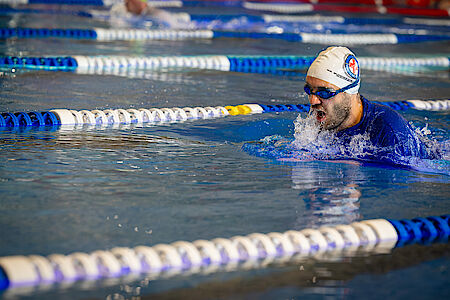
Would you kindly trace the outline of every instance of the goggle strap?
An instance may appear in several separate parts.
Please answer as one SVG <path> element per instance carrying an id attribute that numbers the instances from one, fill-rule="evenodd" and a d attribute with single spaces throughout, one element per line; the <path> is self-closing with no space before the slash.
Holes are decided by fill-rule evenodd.
<path id="1" fill-rule="evenodd" d="M 357 86 L 359 82 L 360 78 L 359 80 L 359 76 L 356 81 L 341 89 L 340 89 L 337 91 L 335 92 L 339 92 L 339 93 L 347 90 Z"/>

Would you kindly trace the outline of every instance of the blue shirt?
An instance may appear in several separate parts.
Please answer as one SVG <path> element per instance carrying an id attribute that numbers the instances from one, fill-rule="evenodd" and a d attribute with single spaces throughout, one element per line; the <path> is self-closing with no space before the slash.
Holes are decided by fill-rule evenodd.
<path id="1" fill-rule="evenodd" d="M 380 161 L 387 161 L 397 163 L 409 157 L 415 157 L 429 159 L 431 158 L 424 143 L 418 137 L 407 121 L 394 110 L 384 105 L 373 103 L 361 96 L 363 107 L 363 115 L 361 121 L 352 127 L 336 133 L 340 143 L 347 145 L 354 139 L 356 135 L 364 135 L 368 136 L 371 145 L 366 149 L 364 158 L 368 158 Z"/>

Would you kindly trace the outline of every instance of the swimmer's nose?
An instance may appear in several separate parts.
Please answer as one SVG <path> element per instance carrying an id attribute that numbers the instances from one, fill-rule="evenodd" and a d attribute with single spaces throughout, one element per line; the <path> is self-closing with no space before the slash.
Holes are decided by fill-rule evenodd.
<path id="1" fill-rule="evenodd" d="M 309 97 L 309 101 L 311 105 L 311 106 L 320 104 L 321 102 L 320 98 L 315 95 L 310 95 Z"/>

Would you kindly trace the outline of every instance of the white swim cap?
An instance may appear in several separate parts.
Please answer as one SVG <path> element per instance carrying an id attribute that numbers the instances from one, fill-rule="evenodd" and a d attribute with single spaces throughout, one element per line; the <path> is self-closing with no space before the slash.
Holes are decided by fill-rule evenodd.
<path id="1" fill-rule="evenodd" d="M 342 47 L 332 46 L 334 47 L 329 47 L 325 50 L 320 52 L 319 54 L 313 62 L 308 70 L 307 75 L 313 77 L 320 79 L 337 86 L 342 89 L 360 78 L 360 73 L 359 64 L 353 52 L 346 47 Z M 359 93 L 360 81 L 356 86 L 345 91 L 346 93 L 353 94 Z"/>

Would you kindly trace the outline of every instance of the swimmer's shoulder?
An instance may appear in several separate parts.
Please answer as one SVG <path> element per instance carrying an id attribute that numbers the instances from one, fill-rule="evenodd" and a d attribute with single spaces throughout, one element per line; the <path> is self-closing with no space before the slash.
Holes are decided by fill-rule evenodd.
<path id="1" fill-rule="evenodd" d="M 393 131 L 399 131 L 410 130 L 407 121 L 396 111 L 386 105 L 376 103 L 366 100 L 367 102 L 368 113 L 371 114 L 374 123 L 381 125 L 384 127 L 389 127 Z"/>
<path id="2" fill-rule="evenodd" d="M 366 100 L 368 122 L 372 139 L 382 146 L 391 146 L 397 144 L 406 137 L 412 135 L 411 129 L 405 119 L 397 112 L 388 106 L 371 102 Z"/>
<path id="3" fill-rule="evenodd" d="M 371 102 L 366 100 L 368 103 L 368 109 L 371 115 L 372 129 L 373 139 L 376 140 L 378 145 L 385 146 L 394 146 L 396 152 L 404 156 L 416 156 L 424 158 L 430 157 L 425 149 L 425 145 L 421 141 L 416 138 L 416 135 L 413 129 L 408 123 L 405 118 L 396 111 L 385 105 Z"/>

